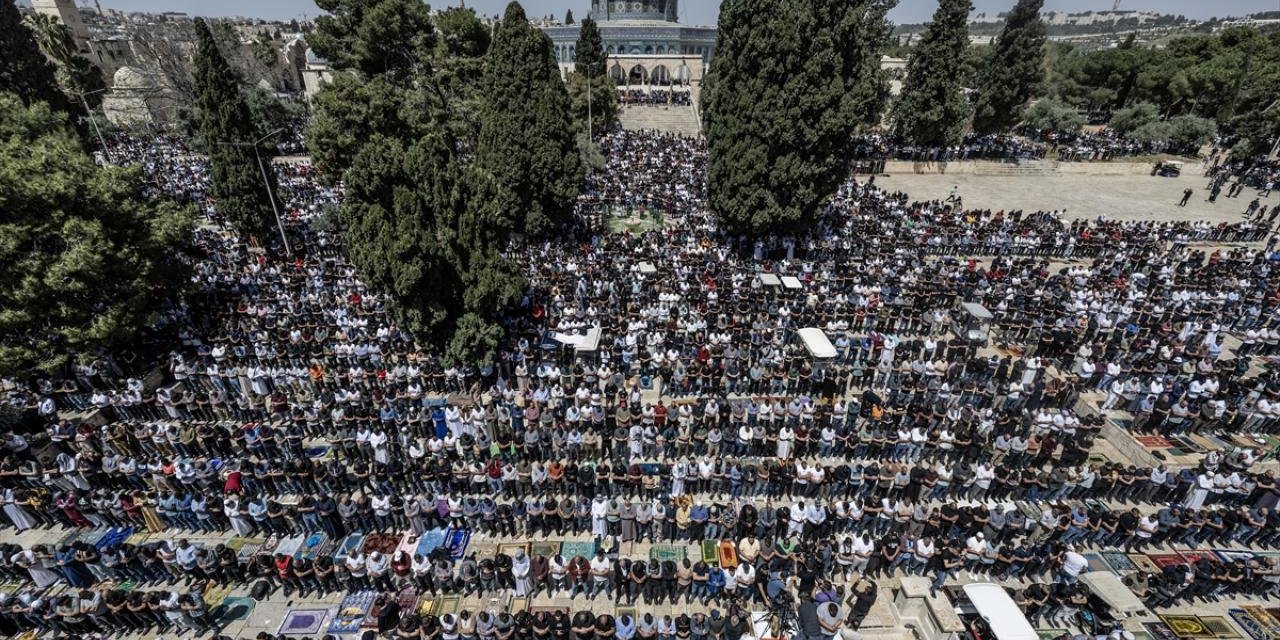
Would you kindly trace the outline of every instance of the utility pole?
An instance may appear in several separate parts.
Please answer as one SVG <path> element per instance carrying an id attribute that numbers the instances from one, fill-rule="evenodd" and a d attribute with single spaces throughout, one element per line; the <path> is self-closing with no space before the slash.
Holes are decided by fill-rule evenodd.
<path id="1" fill-rule="evenodd" d="M 285 130 L 281 128 L 266 134 L 253 142 L 223 142 L 219 144 L 238 146 L 250 146 L 254 149 L 255 159 L 259 168 L 277 224 L 280 235 L 287 257 L 292 257 L 291 247 L 288 241 L 278 207 L 273 193 L 265 167 L 260 157 L 259 146 L 262 142 L 281 133 Z"/>
<path id="2" fill-rule="evenodd" d="M 588 132 L 589 140 L 593 140 L 593 130 L 592 91 L 591 77 L 589 71 L 586 75 L 587 85 L 588 113 Z"/>
<path id="3" fill-rule="evenodd" d="M 86 96 L 106 91 L 108 88 L 104 88 L 89 92 L 75 92 L 79 98 L 92 124 L 93 128 L 100 143 L 105 159 L 108 152 L 107 146 L 104 138 L 97 123 L 93 112 L 90 108 L 87 102 Z"/>

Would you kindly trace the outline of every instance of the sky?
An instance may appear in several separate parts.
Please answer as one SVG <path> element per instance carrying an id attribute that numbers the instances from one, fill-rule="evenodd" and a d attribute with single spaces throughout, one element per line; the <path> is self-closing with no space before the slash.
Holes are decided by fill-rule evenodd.
<path id="1" fill-rule="evenodd" d="M 320 13 L 312 0 L 97 0 L 103 7 L 129 11 L 179 11 L 194 15 L 217 16 L 241 16 L 271 19 L 299 18 L 304 15 L 313 17 Z M 1150 10 L 1197 19 L 1244 15 L 1250 13 L 1280 9 L 1279 0 L 1222 0 L 1214 2 L 1203 0 L 1121 0 L 1121 9 Z M 531 16 L 551 14 L 562 18 L 567 8 L 580 17 L 586 14 L 590 5 L 589 0 L 522 0 L 526 11 Z M 716 0 L 682 0 L 681 5 L 681 22 L 691 25 L 711 25 L 715 23 L 719 4 Z M 918 23 L 927 21 L 936 7 L 936 0 L 900 0 L 890 16 L 895 23 Z M 1044 11 L 1062 11 L 1111 10 L 1113 0 L 1046 0 Z M 975 12 L 993 14 L 1006 11 L 1014 4 L 1014 0 L 974 0 Z M 467 5 L 487 14 L 499 14 L 510 0 L 465 0 Z M 436 0 L 435 5 L 455 4 L 459 0 Z M 93 0 L 76 0 L 81 5 L 92 5 Z"/>

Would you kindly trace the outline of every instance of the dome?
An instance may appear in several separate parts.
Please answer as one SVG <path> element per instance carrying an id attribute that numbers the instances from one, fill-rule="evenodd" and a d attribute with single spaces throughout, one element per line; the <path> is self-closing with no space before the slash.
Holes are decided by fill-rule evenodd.
<path id="1" fill-rule="evenodd" d="M 154 88 L 156 84 L 146 73 L 134 67 L 124 66 L 118 69 L 113 76 L 112 87 L 115 90 L 146 89 Z"/>
<path id="2" fill-rule="evenodd" d="M 590 16 L 597 22 L 615 20 L 650 20 L 676 22 L 678 18 L 678 0 L 592 0 Z"/>

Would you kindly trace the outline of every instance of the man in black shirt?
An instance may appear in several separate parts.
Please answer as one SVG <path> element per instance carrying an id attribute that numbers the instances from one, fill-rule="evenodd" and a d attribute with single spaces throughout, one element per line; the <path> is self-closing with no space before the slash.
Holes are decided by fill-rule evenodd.
<path id="1" fill-rule="evenodd" d="M 807 593 L 797 609 L 797 624 L 799 633 L 796 640 L 828 640 L 823 631 L 818 615 L 818 604 Z"/>

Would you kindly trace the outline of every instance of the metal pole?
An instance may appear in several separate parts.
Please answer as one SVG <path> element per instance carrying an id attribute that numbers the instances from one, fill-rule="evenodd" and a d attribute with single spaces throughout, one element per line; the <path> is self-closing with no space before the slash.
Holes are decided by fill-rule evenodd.
<path id="1" fill-rule="evenodd" d="M 287 257 L 292 257 L 292 253 L 276 203 L 266 170 L 261 160 L 257 141 L 252 145 L 254 150 L 255 155 L 264 183 L 278 227 Z"/>
<path id="2" fill-rule="evenodd" d="M 588 93 L 587 97 L 588 101 L 588 132 L 589 140 L 593 140 L 593 126 L 592 122 L 593 118 L 592 113 L 592 89 L 590 72 L 587 72 L 587 81 Z"/>
<path id="3" fill-rule="evenodd" d="M 104 158 L 106 158 L 108 153 L 107 146 L 104 138 L 96 122 L 96 118 L 88 105 L 85 93 L 77 92 L 86 111 L 86 112 L 90 119 L 93 127 L 102 147 Z"/>

